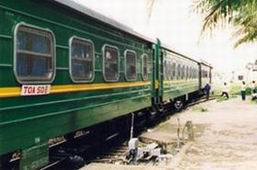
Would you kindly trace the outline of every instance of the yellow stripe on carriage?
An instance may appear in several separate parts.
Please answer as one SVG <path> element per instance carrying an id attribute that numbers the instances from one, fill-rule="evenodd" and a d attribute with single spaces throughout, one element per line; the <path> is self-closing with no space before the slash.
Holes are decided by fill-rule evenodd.
<path id="1" fill-rule="evenodd" d="M 147 86 L 151 84 L 150 81 L 141 81 L 139 82 L 127 82 L 107 83 L 99 83 L 85 84 L 81 84 L 61 85 L 52 85 L 51 87 L 50 94 L 66 93 L 73 92 L 87 91 L 106 90 L 122 88 L 126 88 L 137 87 Z M 2 87 L 4 88 L 0 88 L 0 98 L 17 97 L 21 95 L 21 87 Z"/>

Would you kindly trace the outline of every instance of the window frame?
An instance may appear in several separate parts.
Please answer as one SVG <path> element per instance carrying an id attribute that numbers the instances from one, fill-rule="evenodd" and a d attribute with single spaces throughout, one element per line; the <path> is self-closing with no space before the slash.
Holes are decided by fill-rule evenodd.
<path id="1" fill-rule="evenodd" d="M 95 76 L 95 49 L 94 42 L 92 40 L 84 38 L 77 36 L 72 36 L 69 40 L 69 71 L 70 77 L 73 83 L 90 83 L 94 82 Z M 72 74 L 72 48 L 71 50 L 72 46 L 72 43 L 74 39 L 76 39 L 80 41 L 84 41 L 91 44 L 92 45 L 93 53 L 93 74 L 91 80 L 75 80 Z"/>
<path id="2" fill-rule="evenodd" d="M 126 81 L 132 82 L 130 81 L 136 81 L 138 77 L 137 74 L 137 55 L 136 51 L 127 49 L 124 51 L 124 64 L 125 70 L 124 68 L 125 73 L 124 73 Z M 136 68 L 135 73 L 136 75 L 134 79 L 129 79 L 127 76 L 127 56 L 126 56 L 128 52 L 134 53 L 135 55 L 135 70 Z"/>
<path id="3" fill-rule="evenodd" d="M 141 74 L 143 81 L 147 81 L 149 77 L 148 72 L 148 58 L 149 56 L 145 53 L 144 52 L 141 56 Z M 147 61 L 146 65 L 146 69 L 147 73 L 146 72 L 146 77 L 144 77 L 144 72 L 143 74 L 144 66 L 144 57 L 146 57 Z"/>
<path id="4" fill-rule="evenodd" d="M 48 28 L 45 28 L 30 24 L 28 24 L 24 22 L 17 23 L 14 29 L 13 49 L 13 70 L 16 80 L 19 84 L 51 84 L 55 80 L 56 74 L 56 41 L 54 32 Z M 51 43 L 52 51 L 52 68 L 52 74 L 51 79 L 47 80 L 41 80 L 43 81 L 35 80 L 30 81 L 27 77 L 25 81 L 20 79 L 17 72 L 17 37 L 19 29 L 19 28 L 23 26 L 32 29 L 37 30 L 49 33 L 51 35 L 52 39 Z"/>
<path id="5" fill-rule="evenodd" d="M 118 82 L 120 79 L 120 52 L 118 47 L 113 45 L 108 44 L 104 44 L 102 48 L 102 63 L 103 61 L 102 66 L 102 74 L 105 82 Z M 118 71 L 117 69 L 118 75 L 116 80 L 107 80 L 105 74 L 105 49 L 106 47 L 113 48 L 117 50 L 117 55 L 118 53 L 117 58 L 117 59 Z"/>

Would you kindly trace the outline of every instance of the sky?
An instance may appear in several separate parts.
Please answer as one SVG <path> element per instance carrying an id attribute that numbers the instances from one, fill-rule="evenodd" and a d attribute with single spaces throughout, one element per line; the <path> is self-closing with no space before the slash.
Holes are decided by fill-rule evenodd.
<path id="1" fill-rule="evenodd" d="M 211 34 L 205 34 L 205 36 L 200 36 L 201 32 L 203 16 L 194 12 L 193 9 L 193 0 L 182 0 L 178 1 L 170 0 L 156 0 L 152 12 L 151 17 L 149 17 L 149 11 L 147 7 L 150 0 L 72 0 L 111 18 L 112 18 L 132 28 L 136 31 L 151 38 L 159 38 L 161 41 L 170 46 L 175 50 L 183 54 L 191 57 L 195 59 L 202 59 L 213 65 L 217 71 L 227 73 L 243 69 L 248 62 L 254 62 L 257 57 L 257 44 L 245 44 L 236 49 L 234 49 L 235 38 L 232 38 L 233 28 L 231 25 L 224 28 L 218 28 Z"/>

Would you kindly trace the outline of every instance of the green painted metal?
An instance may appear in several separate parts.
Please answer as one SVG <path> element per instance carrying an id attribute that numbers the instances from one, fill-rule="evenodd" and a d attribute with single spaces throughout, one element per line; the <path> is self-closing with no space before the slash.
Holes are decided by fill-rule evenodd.
<path id="1" fill-rule="evenodd" d="M 170 101 L 171 98 L 173 100 L 179 97 L 184 97 L 200 90 L 199 85 L 200 87 L 200 82 L 196 79 L 187 79 L 186 81 L 185 77 L 182 81 L 182 79 L 178 80 L 168 80 L 170 81 L 169 83 L 165 83 L 164 76 L 164 68 L 162 67 L 160 67 L 160 71 L 159 71 L 162 76 L 160 76 L 160 91 L 161 89 L 160 93 L 162 97 L 163 101 Z M 168 60 L 166 59 L 173 60 L 177 59 L 181 62 L 189 63 L 199 68 L 198 64 L 196 61 L 190 60 L 184 57 L 177 54 L 171 55 L 173 52 L 168 50 L 164 48 L 161 48 L 162 52 L 162 54 L 160 60 L 162 64 L 163 67 L 164 65 L 164 60 Z"/>
<path id="2" fill-rule="evenodd" d="M 41 143 L 46 143 L 49 139 L 100 123 L 144 108 L 151 107 L 152 85 L 146 85 L 146 86 L 118 89 L 84 92 L 78 92 L 58 94 L 52 94 L 45 96 L 21 97 L 4 98 L 0 99 L 0 155 L 19 150 L 25 150 Z M 43 1 L 25 0 L 21 1 L 13 0 L 0 0 L 0 18 L 1 22 L 0 27 L 0 87 L 22 87 L 16 80 L 13 71 L 13 49 L 14 29 L 16 25 L 22 22 L 44 28 L 50 29 L 54 33 L 56 40 L 56 77 L 52 85 L 60 85 L 73 84 L 69 74 L 69 40 L 72 36 L 76 36 L 92 40 L 95 46 L 96 54 L 95 63 L 96 61 L 95 78 L 94 83 L 103 83 L 104 81 L 102 74 L 102 48 L 104 44 L 110 44 L 118 47 L 120 51 L 120 78 L 119 82 L 126 82 L 124 70 L 124 52 L 128 49 L 136 51 L 137 55 L 137 81 L 142 81 L 141 70 L 141 55 L 146 53 L 149 57 L 149 81 L 152 81 L 152 61 L 153 51 L 150 47 L 153 45 L 148 42 L 104 24 L 89 17 L 76 13 L 69 9 L 58 6 L 50 1 Z"/>
<path id="3" fill-rule="evenodd" d="M 22 160 L 21 169 L 34 162 L 37 167 L 46 164 L 46 154 L 48 151 L 42 143 L 46 144 L 49 139 L 59 136 L 106 121 L 122 116 L 135 111 L 150 107 L 154 104 L 161 104 L 161 99 L 166 100 L 173 99 L 193 92 L 199 90 L 199 82 L 188 82 L 165 84 L 163 79 L 163 67 L 164 57 L 159 39 L 155 45 L 149 42 L 126 33 L 81 14 L 75 12 L 70 9 L 58 6 L 50 1 L 46 1 L 24 0 L 20 1 L 14 0 L 0 0 L 0 19 L 2 24 L 0 24 L 0 87 L 22 87 L 18 83 L 14 75 L 13 69 L 14 29 L 16 25 L 22 22 L 40 27 L 49 29 L 54 33 L 56 40 L 56 76 L 52 85 L 60 85 L 73 84 L 69 74 L 69 39 L 73 36 L 89 39 L 94 42 L 95 50 L 95 79 L 93 83 L 103 83 L 102 67 L 103 63 L 102 54 L 102 47 L 106 44 L 117 46 L 120 51 L 120 77 L 119 82 L 126 82 L 124 64 L 125 64 L 124 53 L 126 49 L 133 50 L 137 53 L 137 81 L 143 81 L 141 73 L 141 55 L 146 53 L 149 57 L 148 61 L 150 85 L 118 89 L 84 92 L 77 92 L 58 94 L 52 94 L 44 96 L 0 98 L 0 156 L 17 150 L 21 150 L 23 154 L 30 155 Z M 27 169 L 34 169 L 30 167 Z"/>
<path id="4" fill-rule="evenodd" d="M 161 90 L 159 85 L 160 84 L 158 83 L 162 81 L 161 76 L 162 72 L 163 68 L 162 70 L 161 52 L 161 42 L 158 38 L 157 41 L 157 43 L 153 45 L 154 52 L 153 67 L 153 72 L 154 74 L 152 75 L 153 77 L 152 81 L 153 89 L 152 88 L 154 103 L 152 103 L 156 105 L 160 104 Z"/>
<path id="5" fill-rule="evenodd" d="M 167 85 L 169 86 L 164 85 L 163 96 L 163 100 L 165 101 L 169 101 L 171 99 L 173 100 L 178 97 L 185 96 L 187 94 L 189 94 L 195 92 L 199 90 L 199 87 L 198 82 L 193 82 L 195 83 L 189 82 L 185 82 L 187 83 L 181 83 L 174 85 Z"/>

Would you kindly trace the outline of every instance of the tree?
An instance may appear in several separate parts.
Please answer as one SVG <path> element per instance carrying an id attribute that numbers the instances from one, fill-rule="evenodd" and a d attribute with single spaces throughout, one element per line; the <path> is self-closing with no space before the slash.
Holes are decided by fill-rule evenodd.
<path id="1" fill-rule="evenodd" d="M 212 30 L 220 24 L 232 24 L 236 30 L 234 34 L 238 39 L 234 47 L 236 47 L 244 43 L 256 41 L 257 39 L 257 0 L 196 0 L 194 3 L 196 11 L 204 14 L 205 16 L 203 28 L 203 32 L 206 32 L 208 30 Z"/>

